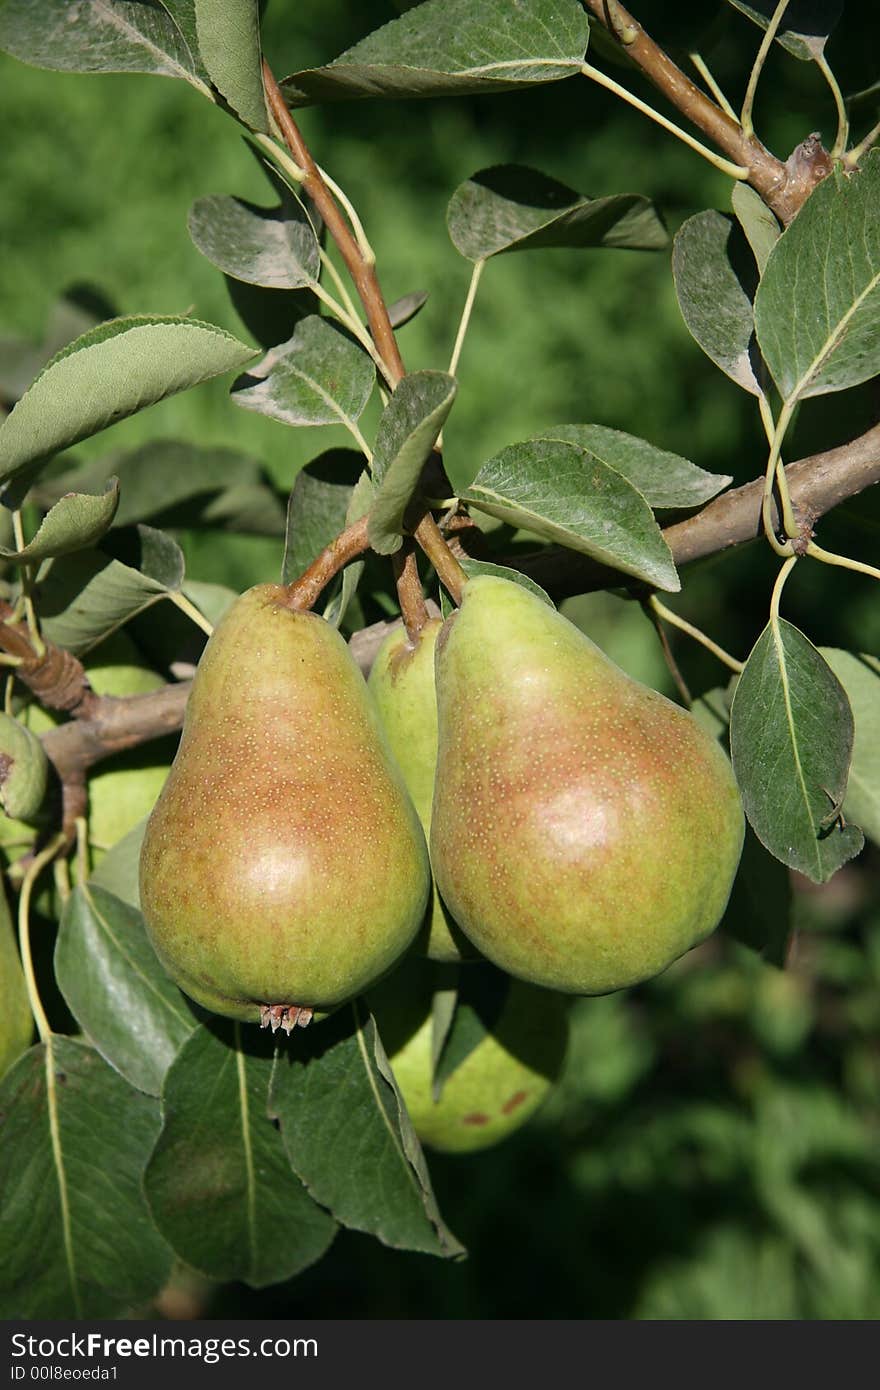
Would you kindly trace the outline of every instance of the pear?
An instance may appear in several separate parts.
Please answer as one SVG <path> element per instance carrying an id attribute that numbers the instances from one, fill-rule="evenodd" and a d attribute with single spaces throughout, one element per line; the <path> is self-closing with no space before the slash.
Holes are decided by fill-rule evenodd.
<path id="1" fill-rule="evenodd" d="M 421 826 L 385 744 L 369 691 L 341 635 L 318 615 L 291 610 L 285 588 L 264 583 L 244 593 L 226 613 L 205 648 L 193 683 L 180 744 L 169 777 L 147 824 L 140 861 L 141 904 L 150 938 L 169 975 L 196 1001 L 227 1017 L 290 1027 L 349 999 L 386 972 L 412 941 L 423 919 L 429 888 L 427 851 Z"/>
<path id="2" fill-rule="evenodd" d="M 0 882 L 0 1078 L 31 1044 L 34 1026 L 23 972 L 15 940 L 12 921 L 4 887 Z"/>
<path id="3" fill-rule="evenodd" d="M 434 674 L 434 649 L 443 621 L 438 618 L 429 620 L 411 644 L 403 627 L 393 628 L 379 649 L 373 664 L 368 683 L 376 704 L 391 751 L 403 775 L 410 795 L 425 831 L 429 834 L 437 753 L 437 713 Z M 467 939 L 449 916 L 434 885 L 420 944 L 425 955 L 434 962 L 454 962 L 476 955 Z"/>
<path id="4" fill-rule="evenodd" d="M 465 972 L 422 964 L 422 973 L 416 976 L 408 963 L 369 993 L 368 1000 L 413 1126 L 423 1145 L 445 1153 L 473 1152 L 497 1144 L 523 1125 L 545 1100 L 561 1073 L 568 1043 L 567 998 L 511 979 L 483 963 L 470 966 Z M 435 1101 L 433 1090 L 431 997 L 434 988 L 450 987 L 451 977 L 458 976 L 459 996 L 456 1009 L 468 1011 L 467 1025 L 480 1039 L 446 1079 Z"/>
<path id="5" fill-rule="evenodd" d="M 482 953 L 512 975 L 557 990 L 590 995 L 612 992 L 654 976 L 710 933 L 722 917 L 739 860 L 745 831 L 742 806 L 729 762 L 720 747 L 686 712 L 622 672 L 568 620 L 513 581 L 483 575 L 467 582 L 460 610 L 447 621 L 436 646 L 439 747 L 431 832 L 431 857 L 437 885 L 454 918 Z"/>

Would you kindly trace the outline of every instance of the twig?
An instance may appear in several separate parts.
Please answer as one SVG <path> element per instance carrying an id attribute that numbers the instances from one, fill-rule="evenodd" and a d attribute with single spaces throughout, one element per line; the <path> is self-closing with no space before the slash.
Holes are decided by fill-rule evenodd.
<path id="1" fill-rule="evenodd" d="M 350 525 L 325 547 L 301 576 L 287 586 L 289 606 L 298 611 L 310 610 L 323 590 L 333 577 L 348 563 L 369 548 L 369 540 L 367 531 L 368 519 L 367 514 Z"/>
<path id="2" fill-rule="evenodd" d="M 413 644 L 428 620 L 428 612 L 425 601 L 415 552 L 411 543 L 405 542 L 404 547 L 393 556 L 393 566 L 399 605 L 409 641 Z"/>

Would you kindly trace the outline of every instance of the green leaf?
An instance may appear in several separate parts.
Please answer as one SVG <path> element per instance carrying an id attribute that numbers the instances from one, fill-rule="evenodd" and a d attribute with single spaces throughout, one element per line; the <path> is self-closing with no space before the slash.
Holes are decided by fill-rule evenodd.
<path id="1" fill-rule="evenodd" d="M 440 1218 L 424 1158 L 393 1078 L 372 1018 L 357 1003 L 305 1032 L 294 1048 L 282 1051 L 270 1089 L 270 1114 L 279 1119 L 290 1163 L 316 1201 L 327 1207 L 341 1224 L 372 1234 L 387 1245 L 451 1258 L 464 1252 Z"/>
<path id="2" fill-rule="evenodd" d="M 81 73 L 136 71 L 184 79 L 207 94 L 200 76 L 197 60 L 166 6 L 154 0 L 38 0 L 6 0 L 0 11 L 0 48 L 32 66 Z"/>
<path id="3" fill-rule="evenodd" d="M 690 332 L 704 352 L 738 385 L 755 395 L 763 394 L 754 366 L 754 315 L 752 301 L 756 279 L 755 268 L 742 232 L 732 218 L 713 210 L 706 210 L 688 219 L 675 236 L 673 248 L 673 273 L 680 310 Z"/>
<path id="4" fill-rule="evenodd" d="M 317 281 L 320 269 L 319 244 L 312 225 L 300 203 L 291 195 L 275 208 L 262 208 L 234 197 L 214 195 L 198 199 L 193 205 L 188 218 L 189 233 L 196 247 L 211 263 L 235 279 L 267 288 L 290 290 L 310 287 Z"/>
<path id="5" fill-rule="evenodd" d="M 437 1069 L 455 1019 L 458 1000 L 458 988 L 453 976 L 445 987 L 434 989 L 431 1000 L 431 1060 L 432 1092 L 435 1103 L 439 1102 L 442 1086 L 437 1079 Z"/>
<path id="6" fill-rule="evenodd" d="M 468 578 L 484 575 L 491 575 L 503 578 L 515 583 L 526 589 L 551 607 L 555 606 L 547 593 L 534 581 L 527 575 L 518 570 L 490 562 L 475 560 L 469 557 L 460 557 L 459 562 Z"/>
<path id="7" fill-rule="evenodd" d="M 216 626 L 239 596 L 237 592 L 223 585 L 187 579 L 181 587 L 184 595 L 191 600 L 212 625 Z"/>
<path id="8" fill-rule="evenodd" d="M 490 966 L 474 964 L 461 974 L 455 1015 L 436 1064 L 434 1072 L 434 1088 L 435 1100 L 439 1101 L 444 1085 L 467 1058 L 493 1031 L 503 1010 L 510 987 L 510 978 Z"/>
<path id="9" fill-rule="evenodd" d="M 875 657 L 847 652 L 836 648 L 819 648 L 821 653 L 846 691 L 854 717 L 854 738 L 852 759 L 843 810 L 874 842 L 880 844 L 880 660 Z"/>
<path id="10" fill-rule="evenodd" d="M 744 182 L 738 181 L 733 184 L 731 200 L 733 210 L 748 241 L 755 259 L 759 275 L 763 275 L 769 255 L 781 232 L 780 226 L 775 216 L 756 191 Z"/>
<path id="11" fill-rule="evenodd" d="M 340 449 L 325 452 L 303 468 L 297 476 L 288 502 L 285 545 L 282 568 L 282 583 L 289 584 L 301 574 L 323 549 L 347 525 L 347 512 L 354 488 L 363 469 L 363 459 L 355 451 Z"/>
<path id="12" fill-rule="evenodd" d="M 368 533 L 371 547 L 381 554 L 392 554 L 401 547 L 404 513 L 417 487 L 423 467 L 451 410 L 457 391 L 457 383 L 453 377 L 439 371 L 420 371 L 403 376 L 390 398 L 378 425 L 373 458 L 373 476 L 376 492 L 368 524 Z"/>
<path id="13" fill-rule="evenodd" d="M 361 348 L 327 320 L 317 316 L 309 316 L 300 322 L 290 340 L 269 352 L 250 374 L 237 382 L 231 398 L 240 407 L 267 415 L 286 424 L 296 426 L 333 424 L 354 425 L 366 407 L 375 381 L 375 366 Z"/>
<path id="14" fill-rule="evenodd" d="M 841 827 L 833 812 L 843 803 L 853 740 L 853 717 L 844 689 L 819 652 L 798 629 L 781 619 L 776 627 L 769 623 L 751 653 L 738 682 L 731 710 L 731 754 L 747 817 L 762 844 L 777 858 L 816 882 L 824 882 L 862 848 L 863 838 L 856 826 Z"/>
<path id="15" fill-rule="evenodd" d="M 614 247 L 649 250 L 665 247 L 668 236 L 653 202 L 641 195 L 627 194 L 591 199 L 529 167 L 514 165 L 503 165 L 481 170 L 460 186 L 451 197 L 447 212 L 448 232 L 458 252 L 475 263 L 506 252 L 551 247 Z"/>
<path id="16" fill-rule="evenodd" d="M 715 739 L 726 735 L 730 720 L 730 710 L 735 680 L 729 685 L 712 688 L 692 703 L 690 712 L 699 724 Z"/>
<path id="17" fill-rule="evenodd" d="M 133 617 L 179 588 L 182 577 L 182 555 L 170 537 L 164 537 L 159 546 L 148 545 L 143 569 L 136 569 L 97 551 L 81 551 L 54 561 L 39 585 L 38 602 L 43 630 L 49 640 L 81 656 Z M 141 526 L 138 531 L 154 538 L 162 534 Z"/>
<path id="18" fill-rule="evenodd" d="M 0 545 L 0 554 L 16 563 L 32 563 L 92 546 L 102 537 L 111 526 L 119 504 L 120 494 L 118 478 L 110 478 L 100 496 L 72 492 L 65 495 L 49 510 L 31 541 L 21 551 Z"/>
<path id="19" fill-rule="evenodd" d="M 621 431 L 598 425 L 567 424 L 545 428 L 535 438 L 561 440 L 574 444 L 588 452 L 628 480 L 643 496 L 652 509 L 681 509 L 700 506 L 716 495 L 733 480 L 731 476 L 708 473 L 686 459 L 656 447 L 641 439 Z"/>
<path id="20" fill-rule="evenodd" d="M 0 396 L 9 405 L 22 395 L 43 367 L 65 346 L 91 328 L 97 323 L 116 316 L 116 310 L 88 287 L 75 287 L 63 294 L 51 305 L 43 338 L 40 342 L 14 337 L 0 339 Z"/>
<path id="21" fill-rule="evenodd" d="M 252 130 L 268 132 L 269 126 L 262 80 L 259 11 L 258 0 L 195 0 L 195 17 L 198 45 L 202 59 L 214 85 L 233 109 Z"/>
<path id="22" fill-rule="evenodd" d="M 135 908 L 139 908 L 139 864 L 141 847 L 147 823 L 147 817 L 134 827 L 104 854 L 88 881 L 90 885 L 101 889 Z"/>
<path id="23" fill-rule="evenodd" d="M 154 1227 L 141 1188 L 144 1166 L 159 1130 L 159 1103 L 131 1088 L 92 1048 L 77 1040 L 52 1036 L 48 1042 L 30 1049 L 8 1073 L 0 1089 L 0 1110 L 4 1118 L 0 1163 L 0 1186 L 5 1194 L 0 1214 L 0 1247 L 5 1251 L 0 1274 L 0 1316 L 7 1318 L 48 1319 L 110 1317 L 143 1302 L 159 1291 L 170 1271 L 171 1252 Z"/>
<path id="24" fill-rule="evenodd" d="M 541 537 L 561 544 L 667 591 L 678 591 L 681 586 L 668 548 L 644 497 L 626 479 L 588 451 L 560 440 L 539 439 L 509 446 L 482 467 L 473 482 L 461 495 L 470 505 Z"/>
<path id="25" fill-rule="evenodd" d="M 63 996 L 79 1024 L 106 1061 L 137 1089 L 158 1097 L 166 1070 L 198 1022 L 183 996 L 159 962 L 147 936 L 140 912 L 91 881 L 76 888 L 65 906 L 55 950 L 56 979 Z"/>
<path id="26" fill-rule="evenodd" d="M 5 886 L 0 881 L 0 1015 L 4 1024 L 0 1036 L 0 1079 L 29 1047 L 34 1034 L 34 1024 Z"/>
<path id="27" fill-rule="evenodd" d="M 24 469 L 162 399 L 241 366 L 258 354 L 218 327 L 185 318 L 131 317 L 109 321 L 82 335 L 51 360 L 0 426 L 0 481 L 10 479 Z"/>
<path id="28" fill-rule="evenodd" d="M 290 1166 L 281 1136 L 267 1114 L 267 1099 L 273 1066 L 274 1038 L 217 1019 L 210 1027 L 200 1026 L 185 1044 L 167 1074 L 163 1094 L 163 1128 L 146 1171 L 146 1194 L 158 1228 L 184 1261 L 213 1279 L 241 1280 L 257 1288 L 290 1278 L 325 1254 L 337 1229 L 335 1223 L 309 1196 Z"/>
<path id="29" fill-rule="evenodd" d="M 721 928 L 729 936 L 756 951 L 765 961 L 781 969 L 785 965 L 792 929 L 791 913 L 792 895 L 790 874 L 780 860 L 766 851 L 751 829 L 747 827 L 741 859 Z"/>
<path id="30" fill-rule="evenodd" d="M 7 816 L 13 819 L 28 821 L 37 816 L 44 800 L 48 785 L 49 763 L 40 739 L 18 719 L 0 710 L 0 802 Z"/>
<path id="31" fill-rule="evenodd" d="M 429 296 L 427 291 L 416 291 L 401 297 L 388 306 L 388 315 L 392 328 L 396 329 L 411 321 L 423 308 Z"/>
<path id="32" fill-rule="evenodd" d="M 291 108 L 329 100 L 370 97 L 419 97 L 507 90 L 562 79 L 580 71 L 589 36 L 588 20 L 577 0 L 486 0 L 477 6 L 472 0 L 427 0 L 357 43 L 329 65 L 296 73 L 284 80 L 281 87 Z"/>
<path id="33" fill-rule="evenodd" d="M 843 10 L 843 0 L 790 0 L 774 39 L 793 56 L 803 61 L 815 60 L 822 55 L 828 37 L 836 25 Z M 750 4 L 742 0 L 727 1 L 766 31 L 776 8 L 776 0 L 751 0 Z"/>
<path id="34" fill-rule="evenodd" d="M 755 298 L 755 325 L 761 350 L 782 397 L 788 402 L 855 386 L 880 372 L 880 221 L 876 212 L 880 196 L 880 151 L 874 149 L 863 159 L 860 170 L 847 175 L 837 168 L 819 184 L 773 248 Z"/>

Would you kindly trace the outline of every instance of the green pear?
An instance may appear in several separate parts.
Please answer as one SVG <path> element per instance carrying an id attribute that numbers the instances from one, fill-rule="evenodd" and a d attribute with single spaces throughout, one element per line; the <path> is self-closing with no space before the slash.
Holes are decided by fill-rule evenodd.
<path id="1" fill-rule="evenodd" d="M 370 673 L 369 684 L 393 755 L 402 772 L 411 798 L 425 831 L 429 834 L 437 753 L 437 713 L 434 674 L 434 649 L 443 620 L 430 619 L 411 644 L 403 627 L 393 628 L 378 651 Z M 476 955 L 467 939 L 449 916 L 434 885 L 421 940 L 425 956 L 436 962 L 454 962 Z"/>
<path id="2" fill-rule="evenodd" d="M 386 972 L 412 941 L 422 921 L 430 888 L 427 851 L 421 826 L 386 746 L 368 688 L 341 635 L 318 615 L 291 610 L 285 588 L 263 583 L 245 593 L 227 611 L 204 650 L 189 699 L 181 742 L 168 779 L 147 824 L 140 861 L 140 902 L 152 942 L 169 975 L 196 1001 L 223 1015 L 288 1028 L 353 996 Z"/>
<path id="3" fill-rule="evenodd" d="M 623 673 L 578 629 L 538 598 L 511 581 L 482 575 L 467 582 L 460 610 L 448 620 L 436 644 L 439 750 L 431 833 L 431 855 L 437 885 L 456 921 L 483 954 L 514 976 L 561 991 L 601 995 L 651 978 L 712 932 L 723 914 L 740 857 L 745 827 L 741 802 L 727 757 L 688 713 Z"/>
<path id="4" fill-rule="evenodd" d="M 567 1000 L 562 996 L 516 981 L 479 963 L 460 973 L 457 1009 L 469 1011 L 468 1025 L 480 1039 L 444 1082 L 436 1101 L 433 1094 L 431 989 L 450 985 L 450 970 L 423 968 L 427 972 L 415 978 L 410 966 L 396 971 L 367 997 L 411 1121 L 422 1143 L 435 1150 L 456 1154 L 489 1148 L 520 1128 L 543 1102 L 561 1073 L 568 1040 Z"/>
<path id="5" fill-rule="evenodd" d="M 30 1045 L 33 1037 L 33 1023 L 24 976 L 14 936 L 12 921 L 4 888 L 0 883 L 0 1078 Z"/>

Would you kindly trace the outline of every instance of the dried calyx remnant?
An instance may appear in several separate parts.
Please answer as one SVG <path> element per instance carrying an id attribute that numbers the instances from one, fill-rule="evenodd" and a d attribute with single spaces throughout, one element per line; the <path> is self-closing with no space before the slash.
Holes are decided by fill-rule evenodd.
<path id="1" fill-rule="evenodd" d="M 307 1006 L 279 1005 L 261 1005 L 260 1010 L 260 1027 L 264 1029 L 270 1026 L 274 1034 L 280 1026 L 288 1035 L 296 1026 L 304 1027 L 309 1024 L 313 1016 L 313 1010 Z"/>

